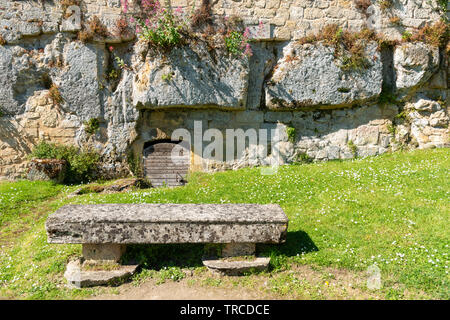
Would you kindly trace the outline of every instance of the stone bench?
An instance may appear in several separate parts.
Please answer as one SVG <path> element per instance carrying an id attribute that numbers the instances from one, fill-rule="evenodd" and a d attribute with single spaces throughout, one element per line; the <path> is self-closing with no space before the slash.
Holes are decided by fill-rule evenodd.
<path id="1" fill-rule="evenodd" d="M 188 243 L 221 244 L 221 258 L 254 255 L 256 243 L 283 243 L 286 239 L 288 219 L 279 205 L 233 204 L 100 204 L 96 205 L 70 205 L 62 207 L 55 213 L 49 216 L 46 222 L 46 227 L 49 243 L 83 244 L 83 261 L 69 263 L 65 276 L 71 284 L 77 287 L 104 284 L 114 278 L 126 276 L 135 271 L 132 267 L 122 266 L 109 272 L 100 270 L 88 272 L 82 269 L 82 264 L 117 263 L 124 252 L 126 244 L 177 244 Z M 269 258 L 256 258 L 241 261 L 221 259 L 204 260 L 204 264 L 213 271 L 235 274 L 251 268 L 259 269 L 269 264 Z"/>

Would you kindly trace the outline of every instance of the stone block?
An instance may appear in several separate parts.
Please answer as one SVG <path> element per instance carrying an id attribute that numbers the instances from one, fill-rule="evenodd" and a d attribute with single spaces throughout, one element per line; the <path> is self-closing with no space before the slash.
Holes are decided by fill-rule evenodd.
<path id="1" fill-rule="evenodd" d="M 133 105 L 152 109 L 174 107 L 192 107 L 201 108 L 206 106 L 226 109 L 244 110 L 246 106 L 248 79 L 248 57 L 236 57 L 220 51 L 210 53 L 205 43 L 199 42 L 194 46 L 176 47 L 165 58 L 150 54 L 133 79 L 132 88 L 132 97 Z"/>
<path id="2" fill-rule="evenodd" d="M 371 65 L 363 72 L 357 72 L 345 71 L 340 68 L 340 62 L 334 57 L 334 48 L 320 44 L 308 44 L 302 45 L 292 42 L 284 48 L 283 56 L 278 62 L 277 67 L 265 87 L 266 104 L 269 109 L 277 110 L 290 109 L 300 109 L 313 106 L 346 106 L 377 98 L 381 92 L 383 79 L 382 72 L 382 64 L 376 43 L 367 44 L 366 55 L 371 59 Z"/>
<path id="3" fill-rule="evenodd" d="M 394 52 L 394 67 L 396 75 L 396 86 L 397 90 L 402 91 L 420 86 L 430 79 L 430 78 L 437 70 L 439 66 L 439 48 L 428 45 L 420 42 L 414 43 L 407 43 L 397 47 Z"/>
<path id="4" fill-rule="evenodd" d="M 280 243 L 285 241 L 287 229 L 288 219 L 279 205 L 232 204 L 102 204 L 100 205 L 69 205 L 61 208 L 47 219 L 46 226 L 49 243 L 81 243 L 98 244 L 113 243 L 117 244 L 170 243 Z"/>
<path id="5" fill-rule="evenodd" d="M 125 245 L 109 243 L 107 244 L 93 244 L 85 243 L 82 247 L 82 255 L 85 260 L 100 261 L 109 261 L 118 262 L 125 251 L 126 248 Z"/>

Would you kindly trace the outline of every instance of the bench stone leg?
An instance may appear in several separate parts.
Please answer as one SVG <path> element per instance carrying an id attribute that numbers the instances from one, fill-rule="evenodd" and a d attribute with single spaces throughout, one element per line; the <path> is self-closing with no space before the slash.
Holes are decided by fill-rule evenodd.
<path id="1" fill-rule="evenodd" d="M 125 245 L 115 244 L 83 244 L 82 249 L 83 259 L 74 260 L 69 262 L 66 271 L 64 275 L 68 282 L 68 287 L 76 288 L 89 287 L 103 285 L 112 285 L 117 284 L 134 274 L 138 266 L 136 265 L 122 265 L 118 263 L 126 248 Z"/>
<path id="2" fill-rule="evenodd" d="M 244 274 L 245 272 L 254 271 L 262 271 L 267 269 L 270 262 L 270 258 L 262 257 L 255 257 L 256 245 L 255 243 L 228 243 L 221 249 L 221 259 L 204 259 L 203 264 L 215 274 L 222 275 L 228 275 L 235 276 Z"/>
<path id="3" fill-rule="evenodd" d="M 229 243 L 224 246 L 222 250 L 222 257 L 224 258 L 240 256 L 247 256 L 254 255 L 256 250 L 256 244 L 252 243 Z"/>
<path id="4" fill-rule="evenodd" d="M 121 244 L 82 244 L 82 254 L 84 259 L 88 261 L 97 262 L 119 262 L 122 255 L 125 252 L 126 246 Z"/>

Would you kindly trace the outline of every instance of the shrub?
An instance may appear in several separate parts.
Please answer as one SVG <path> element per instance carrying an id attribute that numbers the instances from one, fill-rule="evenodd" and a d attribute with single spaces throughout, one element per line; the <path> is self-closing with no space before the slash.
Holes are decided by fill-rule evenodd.
<path id="1" fill-rule="evenodd" d="M 7 42 L 6 41 L 0 33 L 0 45 L 6 45 Z"/>
<path id="2" fill-rule="evenodd" d="M 43 159 L 51 159 L 66 160 L 67 164 L 65 179 L 66 183 L 88 182 L 92 179 L 95 173 L 95 167 L 99 161 L 100 157 L 97 152 L 87 149 L 81 150 L 74 146 L 69 146 L 45 142 L 46 141 L 42 141 L 36 145 L 30 155 L 30 158 Z"/>

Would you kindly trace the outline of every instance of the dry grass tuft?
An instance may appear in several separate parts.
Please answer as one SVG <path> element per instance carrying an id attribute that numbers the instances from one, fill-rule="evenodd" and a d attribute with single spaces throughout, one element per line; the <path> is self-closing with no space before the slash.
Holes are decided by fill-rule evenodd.
<path id="1" fill-rule="evenodd" d="M 59 91 L 59 87 L 54 84 L 52 84 L 48 92 L 47 97 L 52 100 L 52 101 L 54 105 L 58 105 L 62 103 L 63 101 L 63 99 Z"/>
<path id="2" fill-rule="evenodd" d="M 435 46 L 443 48 L 447 46 L 449 39 L 449 28 L 448 24 L 443 21 L 438 21 L 432 25 L 428 24 L 423 27 L 415 32 L 409 39 L 410 41 L 414 42 L 419 41 Z"/>

